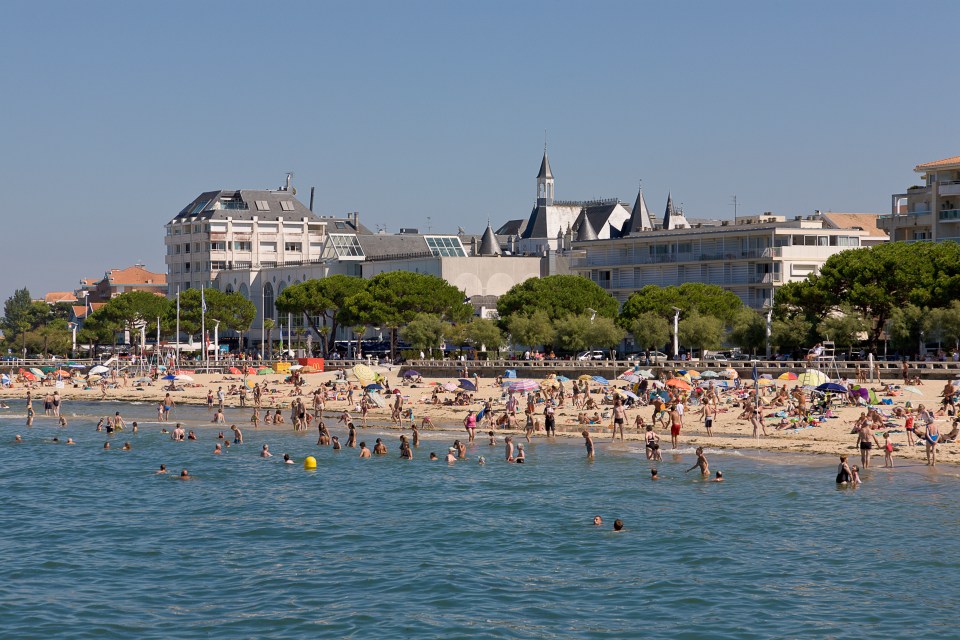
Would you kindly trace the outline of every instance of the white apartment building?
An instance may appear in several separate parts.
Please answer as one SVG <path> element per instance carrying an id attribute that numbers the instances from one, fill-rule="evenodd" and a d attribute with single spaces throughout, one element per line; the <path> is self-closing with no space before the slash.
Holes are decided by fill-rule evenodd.
<path id="1" fill-rule="evenodd" d="M 571 265 L 571 271 L 591 279 L 623 302 L 633 293 L 646 285 L 675 286 L 689 281 L 717 285 L 736 294 L 750 307 L 760 309 L 771 305 L 777 287 L 787 282 L 801 280 L 816 272 L 829 257 L 846 249 L 866 246 L 865 239 L 874 237 L 870 230 L 861 228 L 831 229 L 819 214 L 787 221 L 784 217 L 766 214 L 713 225 L 697 225 L 687 228 L 635 231 L 623 237 L 604 240 L 574 241 L 575 257 Z"/>
<path id="2" fill-rule="evenodd" d="M 288 178 L 286 186 L 276 190 L 221 190 L 202 193 L 167 223 L 165 236 L 168 296 L 174 296 L 178 290 L 211 286 L 221 271 L 232 269 L 247 269 L 256 271 L 282 264 L 311 264 L 319 261 L 328 232 L 356 233 L 359 224 L 355 213 L 348 219 L 324 218 L 316 215 L 295 198 Z"/>
<path id="3" fill-rule="evenodd" d="M 919 174 L 923 184 L 909 187 L 905 193 L 893 194 L 891 198 L 891 213 L 880 218 L 878 225 L 887 232 L 891 241 L 960 241 L 960 155 L 915 166 L 914 171 Z"/>

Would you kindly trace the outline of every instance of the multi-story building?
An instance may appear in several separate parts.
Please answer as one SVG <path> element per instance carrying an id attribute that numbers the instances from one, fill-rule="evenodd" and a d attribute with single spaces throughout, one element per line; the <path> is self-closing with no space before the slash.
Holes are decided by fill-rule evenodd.
<path id="1" fill-rule="evenodd" d="M 905 193 L 899 193 L 891 195 L 891 213 L 880 218 L 877 225 L 887 232 L 891 241 L 942 241 L 947 240 L 960 241 L 960 156 L 944 159 L 917 165 L 913 170 L 920 174 L 923 184 L 909 187 Z"/>
<path id="2" fill-rule="evenodd" d="M 101 280 L 85 279 L 81 281 L 81 287 L 76 293 L 76 300 L 85 300 L 90 303 L 107 302 L 123 293 L 135 291 L 144 291 L 163 295 L 167 295 L 167 277 L 165 273 L 150 272 L 142 263 L 123 269 L 110 269 Z"/>
<path id="3" fill-rule="evenodd" d="M 309 264 L 319 261 L 328 230 L 355 234 L 360 228 L 356 213 L 347 219 L 327 218 L 318 216 L 296 199 L 288 176 L 286 186 L 276 190 L 221 190 L 202 193 L 166 224 L 166 259 L 169 296 L 175 295 L 178 290 L 210 286 L 221 271 L 228 269 L 249 269 L 255 271 L 281 264 Z"/>
<path id="4" fill-rule="evenodd" d="M 634 292 L 647 285 L 673 286 L 692 281 L 718 285 L 737 294 L 746 305 L 758 309 L 771 305 L 776 288 L 786 282 L 801 280 L 818 270 L 831 255 L 846 249 L 864 246 L 864 238 L 874 238 L 874 233 L 859 226 L 845 229 L 828 227 L 820 214 L 787 221 L 784 217 L 766 214 L 753 217 L 742 217 L 715 225 L 698 224 L 687 228 L 640 230 L 622 237 L 605 240 L 574 241 L 573 246 L 576 255 L 571 266 L 572 271 L 592 280 L 623 302 Z"/>

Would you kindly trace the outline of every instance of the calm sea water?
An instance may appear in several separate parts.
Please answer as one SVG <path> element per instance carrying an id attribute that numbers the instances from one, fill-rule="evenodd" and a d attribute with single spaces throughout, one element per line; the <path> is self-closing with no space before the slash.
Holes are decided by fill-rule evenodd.
<path id="1" fill-rule="evenodd" d="M 486 455 L 488 464 L 428 462 L 429 450 L 441 454 L 458 433 L 429 434 L 411 463 L 397 459 L 397 432 L 368 429 L 360 434 L 369 444 L 380 434 L 392 449 L 386 459 L 358 460 L 354 450 L 317 449 L 314 435 L 244 430 L 247 443 L 221 456 L 211 455 L 217 432 L 204 409 L 178 408 L 178 418 L 200 434 L 200 442 L 174 443 L 160 433 L 156 421 L 111 438 L 114 450 L 102 451 L 106 436 L 93 431 L 95 416 L 121 409 L 127 419 L 156 420 L 151 406 L 67 404 L 67 413 L 79 414 L 64 431 L 44 421 L 27 430 L 16 406 L 0 424 L 0 638 L 271 638 L 330 637 L 833 638 L 873 635 L 888 637 L 958 637 L 954 600 L 960 584 L 954 536 L 960 517 L 960 482 L 953 466 L 932 473 L 918 465 L 868 472 L 859 490 L 836 490 L 833 458 L 792 458 L 716 452 L 710 455 L 712 469 L 722 469 L 729 480 L 718 486 L 683 472 L 694 462 L 690 452 L 659 464 L 664 479 L 654 484 L 639 446 L 615 451 L 601 445 L 596 463 L 587 463 L 579 441 L 529 445 L 527 465 L 503 464 L 502 448 L 479 444 L 470 455 Z M 306 472 L 300 464 L 306 454 L 318 456 L 318 471 Z M 78 446 L 49 444 L 54 435 L 75 437 Z M 616 517 L 625 520 L 627 531 L 615 535 L 609 528 Z M 174 475 L 185 466 L 197 479 L 182 483 Z M 257 456 L 265 441 L 277 455 L 267 461 Z M 162 461 L 172 471 L 168 477 L 153 474 Z M 298 465 L 282 465 L 283 452 L 291 453 Z M 599 529 L 590 522 L 597 513 L 607 521 Z M 25 435 L 26 444 L 12 444 L 15 432 Z M 134 444 L 131 452 L 118 450 L 124 440 Z"/>

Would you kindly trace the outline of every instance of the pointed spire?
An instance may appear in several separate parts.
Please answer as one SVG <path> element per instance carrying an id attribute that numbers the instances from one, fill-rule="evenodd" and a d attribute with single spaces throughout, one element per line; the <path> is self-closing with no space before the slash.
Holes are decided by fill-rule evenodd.
<path id="1" fill-rule="evenodd" d="M 502 255 L 502 250 L 494 232 L 488 221 L 488 224 L 481 238 L 479 245 L 478 255 L 483 256 L 497 256 Z"/>
<path id="2" fill-rule="evenodd" d="M 547 151 L 545 145 L 541 166 L 539 172 L 537 176 L 538 179 L 553 179 L 553 176 L 548 157 Z"/>
<path id="3" fill-rule="evenodd" d="M 626 235 L 652 229 L 653 227 L 650 213 L 644 198 L 641 185 L 630 217 L 623 228 L 622 234 Z"/>
<path id="4" fill-rule="evenodd" d="M 583 209 L 578 220 L 579 223 L 577 231 L 576 241 L 582 241 L 597 240 L 599 236 L 590 221 L 585 209 Z"/>
<path id="5" fill-rule="evenodd" d="M 689 224 L 686 220 L 682 211 L 674 208 L 672 200 L 672 193 L 668 193 L 668 198 L 662 226 L 664 230 L 682 228 L 689 228 Z"/>

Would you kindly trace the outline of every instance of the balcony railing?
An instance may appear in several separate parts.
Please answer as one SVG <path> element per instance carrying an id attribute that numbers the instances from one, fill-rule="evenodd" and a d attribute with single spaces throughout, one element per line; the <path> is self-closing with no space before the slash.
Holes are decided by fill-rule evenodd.
<path id="1" fill-rule="evenodd" d="M 951 209 L 947 210 L 943 210 L 939 211 L 938 216 L 939 221 L 960 221 L 960 209 Z"/>
<path id="2" fill-rule="evenodd" d="M 622 255 L 608 256 L 595 254 L 574 260 L 574 266 L 581 267 L 620 266 L 650 264 L 714 261 L 729 261 L 781 257 L 783 252 L 781 247 L 768 248 L 743 251 L 737 251 L 706 253 L 672 253 L 652 255 Z"/>

